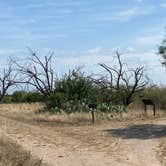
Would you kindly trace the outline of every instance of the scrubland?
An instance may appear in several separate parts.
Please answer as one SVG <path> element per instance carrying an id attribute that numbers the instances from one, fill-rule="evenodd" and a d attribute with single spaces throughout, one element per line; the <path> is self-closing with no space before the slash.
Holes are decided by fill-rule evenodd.
<path id="1" fill-rule="evenodd" d="M 148 110 L 147 116 L 145 117 L 143 109 L 131 107 L 126 113 L 109 113 L 95 112 L 95 124 L 91 124 L 91 114 L 78 112 L 69 114 L 65 113 L 49 114 L 51 113 L 41 113 L 39 110 L 43 109 L 44 105 L 40 103 L 28 104 L 1 104 L 0 107 L 0 161 L 2 166 L 7 165 L 17 166 L 18 165 L 39 165 L 43 164 L 57 166 L 105 166 L 107 165 L 112 166 L 139 166 L 143 165 L 147 166 L 152 165 L 150 166 L 166 165 L 166 120 L 165 111 L 157 110 L 157 114 L 154 118 L 152 111 Z"/>

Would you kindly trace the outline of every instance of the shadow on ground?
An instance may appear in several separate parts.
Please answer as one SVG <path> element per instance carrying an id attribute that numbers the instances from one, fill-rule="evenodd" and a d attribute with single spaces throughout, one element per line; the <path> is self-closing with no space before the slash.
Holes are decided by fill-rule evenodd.
<path id="1" fill-rule="evenodd" d="M 124 139 L 150 139 L 157 138 L 166 137 L 166 125 L 162 125 L 148 124 L 143 124 L 139 125 L 135 125 L 129 126 L 125 128 L 111 129 L 103 130 L 109 134 L 114 135 L 120 137 L 122 137 Z"/>

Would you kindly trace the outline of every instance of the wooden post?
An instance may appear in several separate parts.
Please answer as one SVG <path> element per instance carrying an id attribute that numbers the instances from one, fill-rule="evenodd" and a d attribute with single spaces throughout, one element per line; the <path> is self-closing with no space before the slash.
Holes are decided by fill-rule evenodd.
<path id="1" fill-rule="evenodd" d="M 92 122 L 94 125 L 95 121 L 95 113 L 94 112 L 96 111 L 92 110 L 91 112 L 92 116 Z"/>
<path id="2" fill-rule="evenodd" d="M 95 123 L 95 111 L 97 107 L 97 104 L 95 103 L 89 103 L 88 106 L 90 109 L 92 117 L 92 123 Z"/>
<path id="3" fill-rule="evenodd" d="M 146 117 L 147 108 L 146 104 L 144 104 L 145 111 L 145 115 Z"/>
<path id="4" fill-rule="evenodd" d="M 156 114 L 156 110 L 155 105 L 153 105 L 154 117 Z"/>

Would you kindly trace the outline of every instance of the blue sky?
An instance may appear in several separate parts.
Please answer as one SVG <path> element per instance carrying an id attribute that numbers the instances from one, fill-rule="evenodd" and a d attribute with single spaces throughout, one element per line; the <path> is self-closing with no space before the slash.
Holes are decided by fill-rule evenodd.
<path id="1" fill-rule="evenodd" d="M 0 43 L 0 56 L 1 64 L 4 64 L 5 59 L 9 56 L 14 57 L 18 57 L 25 58 L 28 54 L 27 46 L 33 49 L 42 55 L 46 54 L 50 51 L 54 51 L 57 70 L 58 73 L 63 73 L 69 69 L 79 65 L 85 65 L 85 70 L 94 72 L 98 69 L 96 65 L 99 62 L 111 63 L 113 52 L 117 47 L 123 55 L 123 60 L 132 65 L 144 65 L 151 79 L 158 84 L 166 84 L 166 78 L 162 78 L 166 73 L 165 69 L 160 66 L 160 57 L 156 54 L 157 50 L 157 46 L 163 38 L 165 33 L 164 28 L 166 25 L 166 0 L 22 0 L 0 0 L 0 34 L 1 38 Z"/>

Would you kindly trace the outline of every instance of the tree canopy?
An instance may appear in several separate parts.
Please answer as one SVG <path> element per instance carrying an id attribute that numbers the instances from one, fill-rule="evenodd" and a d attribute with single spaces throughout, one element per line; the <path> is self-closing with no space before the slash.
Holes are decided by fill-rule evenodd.
<path id="1" fill-rule="evenodd" d="M 159 47 L 158 48 L 158 54 L 162 56 L 163 59 L 162 64 L 166 66 L 166 35 L 165 37 L 162 41 Z"/>

